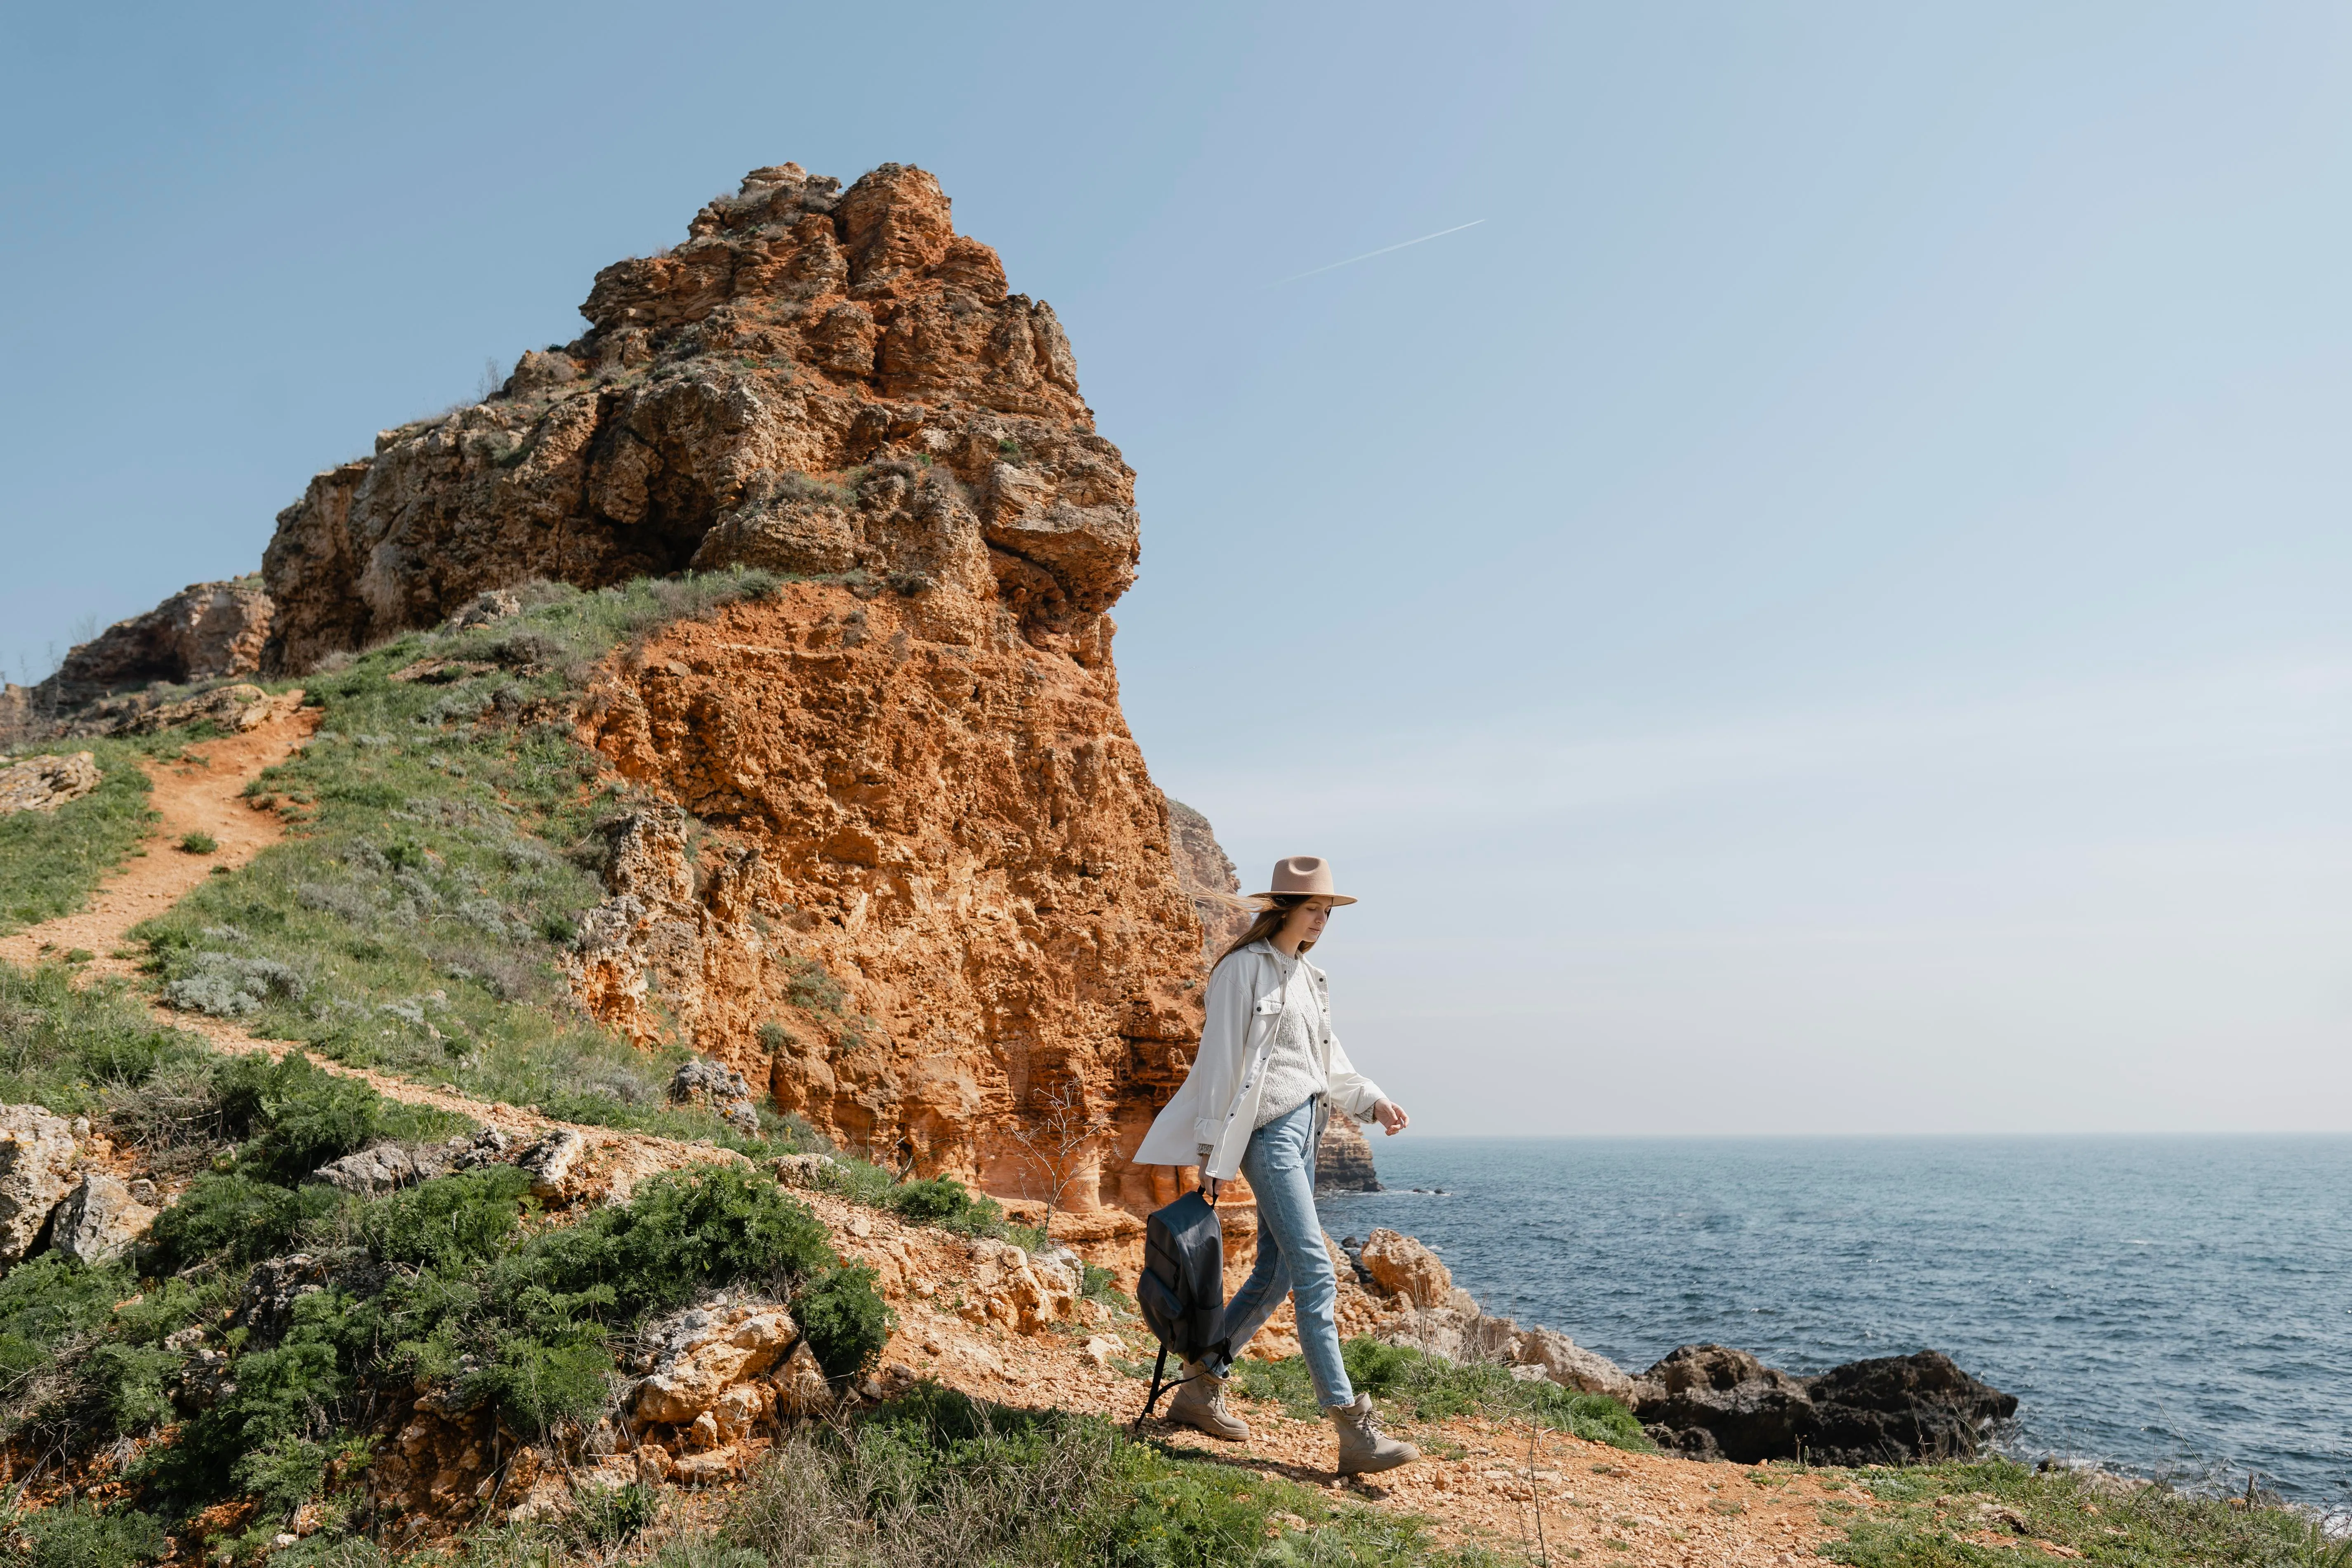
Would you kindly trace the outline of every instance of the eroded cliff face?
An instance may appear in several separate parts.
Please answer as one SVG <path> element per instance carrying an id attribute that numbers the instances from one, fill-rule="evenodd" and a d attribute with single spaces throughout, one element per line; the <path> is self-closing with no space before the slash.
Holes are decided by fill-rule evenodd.
<path id="1" fill-rule="evenodd" d="M 525 354 L 496 398 L 378 435 L 374 455 L 321 473 L 279 518 L 263 573 L 279 611 L 266 656 L 271 670 L 299 673 L 327 653 L 438 621 L 478 593 L 537 577 L 595 586 L 642 575 L 741 563 L 810 574 L 855 573 L 937 598 L 926 634 L 993 637 L 1000 614 L 1033 645 L 1087 658 L 1107 637 L 1097 619 L 1132 581 L 1139 548 L 1131 470 L 1091 426 L 1068 341 L 1050 307 L 1010 292 L 995 252 L 952 231 L 949 200 L 928 173 L 887 163 L 845 190 L 789 164 L 752 171 L 736 195 L 711 202 L 672 251 L 605 268 L 581 310 L 591 326 L 576 342 Z"/>
<path id="2" fill-rule="evenodd" d="M 938 590 L 913 597 L 835 584 L 802 583 L 704 621 L 671 626 L 595 691 L 585 734 L 619 773 L 675 806 L 625 813 L 608 826 L 607 902 L 586 922 L 578 991 L 596 1016 L 645 1039 L 679 1038 L 770 1088 L 777 1103 L 885 1162 L 972 1175 L 1000 1196 L 1043 1198 L 1057 1184 L 1064 1205 L 1148 1207 L 1160 1198 L 1150 1173 L 1126 1164 L 1157 1106 L 1181 1079 L 1196 1032 L 1201 931 L 1171 857 L 1166 807 L 1123 721 L 1104 645 L 1081 658 L 1010 636 L 953 640 L 940 636 Z M 1103 1125 L 1057 1163 L 1044 1146 Z"/>
<path id="3" fill-rule="evenodd" d="M 885 164 L 846 189 L 789 164 L 759 170 L 698 215 L 683 245 L 599 273 L 579 341 L 525 355 L 496 398 L 379 436 L 374 456 L 321 474 L 281 517 L 264 567 L 278 611 L 268 659 L 298 671 L 329 652 L 440 620 L 484 592 L 541 577 L 593 587 L 637 575 L 747 564 L 793 576 L 782 592 L 664 632 L 602 678 L 581 733 L 658 805 L 618 816 L 604 831 L 607 901 L 585 921 L 574 984 L 593 1013 L 642 1040 L 680 1041 L 730 1066 L 847 1144 L 894 1164 L 972 1175 L 994 1194 L 1145 1207 L 1174 1190 L 1124 1161 L 1183 1071 L 1196 1031 L 1202 929 L 1171 857 L 1168 811 L 1120 715 L 1107 611 L 1133 579 L 1139 546 L 1131 470 L 1092 426 L 1068 342 L 1050 307 L 1009 291 L 995 252 L 952 231 L 948 198 L 922 170 Z"/>

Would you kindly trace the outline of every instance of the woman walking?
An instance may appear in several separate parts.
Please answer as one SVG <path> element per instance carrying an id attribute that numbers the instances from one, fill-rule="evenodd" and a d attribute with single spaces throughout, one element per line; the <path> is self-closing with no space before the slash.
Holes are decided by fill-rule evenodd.
<path id="1" fill-rule="evenodd" d="M 1326 976 L 1301 955 L 1319 939 L 1333 907 L 1357 901 L 1335 892 L 1329 865 L 1319 857 L 1298 856 L 1279 861 L 1254 923 L 1221 955 L 1209 982 L 1201 1044 L 1185 1082 L 1163 1110 L 1134 1158 L 1139 1164 L 1198 1164 L 1204 1193 L 1213 1203 L 1220 1184 L 1241 1174 L 1257 1201 L 1256 1258 L 1252 1274 L 1226 1308 L 1226 1352 L 1213 1363 L 1186 1362 L 1168 1417 L 1228 1441 L 1246 1440 L 1249 1429 L 1223 1404 L 1226 1368 L 1287 1294 L 1295 1298 L 1298 1340 L 1319 1402 L 1337 1427 L 1341 1476 L 1386 1470 L 1419 1458 L 1417 1447 L 1379 1431 L 1369 1394 L 1353 1392 L 1343 1363 L 1335 1320 L 1337 1282 L 1314 1202 L 1316 1150 L 1329 1110 L 1380 1123 L 1391 1136 L 1406 1128 L 1408 1115 L 1352 1067 L 1330 1027 Z"/>

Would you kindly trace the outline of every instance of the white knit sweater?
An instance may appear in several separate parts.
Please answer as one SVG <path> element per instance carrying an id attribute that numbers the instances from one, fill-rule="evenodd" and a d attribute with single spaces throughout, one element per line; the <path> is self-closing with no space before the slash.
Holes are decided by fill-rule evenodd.
<path id="1" fill-rule="evenodd" d="M 1283 1008 L 1266 1063 L 1265 1089 L 1255 1125 L 1264 1127 L 1327 1090 L 1318 1038 L 1321 1020 L 1319 1004 L 1297 959 L 1280 959 L 1284 975 Z"/>

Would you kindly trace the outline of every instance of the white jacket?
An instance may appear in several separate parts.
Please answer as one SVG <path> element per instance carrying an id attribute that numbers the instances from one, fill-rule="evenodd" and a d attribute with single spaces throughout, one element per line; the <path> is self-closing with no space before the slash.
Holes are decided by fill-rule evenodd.
<path id="1" fill-rule="evenodd" d="M 1284 990 L 1281 961 L 1269 942 L 1260 940 L 1220 961 L 1208 984 L 1201 1043 L 1184 1083 L 1159 1115 L 1133 1158 L 1134 1163 L 1189 1166 L 1201 1163 L 1200 1147 L 1213 1148 L 1202 1173 L 1220 1181 L 1234 1178 L 1253 1131 L 1264 1092 L 1266 1063 L 1279 1022 Z M 1320 1008 L 1319 1043 L 1328 1105 L 1364 1122 L 1372 1121 L 1374 1105 L 1384 1097 L 1377 1085 L 1355 1070 L 1330 1026 L 1326 974 L 1301 958 Z"/>

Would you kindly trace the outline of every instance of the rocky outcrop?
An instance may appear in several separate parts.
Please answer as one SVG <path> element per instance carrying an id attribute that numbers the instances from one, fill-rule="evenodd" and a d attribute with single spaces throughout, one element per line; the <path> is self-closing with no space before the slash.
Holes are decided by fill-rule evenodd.
<path id="1" fill-rule="evenodd" d="M 530 578 L 593 586 L 685 569 L 755 566 L 793 578 L 782 591 L 653 637 L 592 693 L 582 735 L 657 803 L 604 824 L 606 901 L 584 921 L 572 981 L 592 1014 L 643 1043 L 684 1046 L 844 1142 L 892 1165 L 970 1177 L 998 1196 L 1148 1208 L 1173 1193 L 1173 1173 L 1129 1170 L 1123 1158 L 1181 1076 L 1197 1027 L 1202 929 L 1171 854 L 1169 815 L 1119 713 L 1108 610 L 1133 579 L 1139 544 L 1131 473 L 1080 398 L 1071 346 L 1050 307 L 1009 290 L 994 252 L 953 230 L 948 197 L 922 170 L 884 164 L 847 188 L 789 164 L 758 170 L 696 216 L 682 245 L 598 274 L 579 340 L 524 355 L 497 396 L 380 436 L 372 456 L 322 474 L 280 518 L 263 570 L 278 610 L 265 663 L 289 672 L 403 629 L 497 616 Z M 1055 1109 L 1087 1129 L 1045 1173 L 1013 1131 Z"/>
<path id="2" fill-rule="evenodd" d="M 1097 639 L 1096 619 L 1131 581 L 1139 548 L 1130 470 L 1093 430 L 1067 339 L 1050 306 L 1010 291 L 994 251 L 953 231 L 949 198 L 927 172 L 885 163 L 848 188 L 789 164 L 751 171 L 737 194 L 706 205 L 674 249 L 605 268 L 581 310 L 590 327 L 574 342 L 524 354 L 500 393 L 485 403 L 380 434 L 373 455 L 320 474 L 279 520 L 263 570 L 279 611 L 266 657 L 270 668 L 300 671 L 325 653 L 438 622 L 476 595 L 538 576 L 588 585 L 736 563 L 801 574 L 842 574 L 1005 611 L 1038 646 L 1072 650 Z"/>
<path id="3" fill-rule="evenodd" d="M 28 810 L 52 810 L 97 788 L 102 778 L 90 752 L 31 757 L 0 768 L 0 816 Z"/>
<path id="4" fill-rule="evenodd" d="M 2018 1400 L 1969 1375 L 1938 1352 L 1851 1363 L 1811 1376 L 1797 1376 L 1765 1366 L 1750 1354 L 1717 1344 L 1682 1346 L 1648 1370 L 1636 1384 L 1636 1413 L 1652 1436 L 1668 1448 L 1689 1457 L 1747 1463 L 1798 1458 L 1827 1465 L 1891 1464 L 1975 1457 L 1997 1424 L 2014 1415 Z"/>
<path id="5" fill-rule="evenodd" d="M 0 1269 L 16 1263 L 31 1252 L 49 1224 L 50 1216 L 78 1184 L 81 1159 L 75 1123 L 49 1113 L 42 1105 L 0 1106 Z"/>
<path id="6" fill-rule="evenodd" d="M 689 1058 L 676 1069 L 667 1091 L 672 1101 L 697 1105 L 709 1110 L 747 1136 L 756 1136 L 761 1129 L 751 1086 L 740 1072 L 699 1057 Z"/>
<path id="7" fill-rule="evenodd" d="M 1336 1244 L 1350 1261 L 1353 1279 L 1342 1278 L 1341 1314 L 1343 1332 L 1369 1332 L 1386 1342 L 1406 1346 L 1460 1363 L 1497 1363 L 1528 1369 L 1528 1373 L 1580 1392 L 1603 1394 L 1632 1405 L 1634 1382 L 1610 1360 L 1576 1345 L 1567 1335 L 1544 1328 L 1521 1329 L 1513 1320 L 1484 1314 L 1469 1293 L 1455 1286 L 1445 1264 L 1417 1239 L 1381 1227 L 1360 1244 L 1351 1239 Z"/>
<path id="8" fill-rule="evenodd" d="M 915 596 L 799 582 L 654 637 L 636 665 L 597 689 L 586 734 L 619 773 L 671 804 L 626 813 L 604 826 L 605 902 L 583 921 L 574 989 L 593 1015 L 644 1042 L 674 1041 L 738 1072 L 844 1144 L 893 1166 L 963 1175 L 1002 1198 L 1045 1197 L 1042 1183 L 1061 1183 L 1061 1208 L 1151 1207 L 1173 1195 L 1173 1173 L 1137 1170 L 1124 1160 L 1184 1072 L 1197 1031 L 1200 938 L 1190 901 L 1173 872 L 1161 801 L 1120 713 L 1106 642 L 1066 653 L 954 618 L 999 613 L 945 584 Z M 1013 1131 L 1059 1117 L 1080 1134 L 1051 1159 L 1066 1169 L 1048 1173 Z"/>
<path id="9" fill-rule="evenodd" d="M 257 672 L 273 618 L 273 601 L 256 580 L 247 579 L 191 584 L 143 614 L 111 626 L 92 641 L 72 648 L 52 679 L 61 694 L 109 692 L 161 682 L 181 685 Z"/>
<path id="10" fill-rule="evenodd" d="M 1163 796 L 1169 819 L 1171 848 L 1179 879 L 1192 903 L 1202 931 L 1204 960 L 1211 962 L 1246 930 L 1254 915 L 1242 899 L 1234 865 L 1216 839 L 1209 819 L 1183 803 Z"/>
<path id="11" fill-rule="evenodd" d="M 1316 1185 L 1318 1194 L 1379 1192 L 1384 1190 L 1375 1168 L 1370 1142 L 1361 1124 L 1349 1116 L 1334 1115 L 1329 1121 L 1317 1150 Z"/>
<path id="12" fill-rule="evenodd" d="M 136 1200 L 124 1182 L 106 1173 L 89 1172 L 58 1206 L 50 1224 L 52 1248 L 85 1266 L 94 1266 L 121 1257 L 154 1220 L 159 1211 Z"/>

